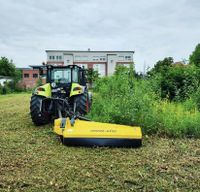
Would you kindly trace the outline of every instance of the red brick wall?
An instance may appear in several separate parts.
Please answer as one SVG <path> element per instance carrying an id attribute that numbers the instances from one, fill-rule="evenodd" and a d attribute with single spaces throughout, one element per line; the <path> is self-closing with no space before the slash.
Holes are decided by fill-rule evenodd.
<path id="1" fill-rule="evenodd" d="M 22 70 L 22 83 L 24 88 L 31 88 L 35 87 L 39 78 L 39 70 L 37 69 L 29 69 L 31 70 L 24 69 L 26 70 Z M 33 74 L 37 74 L 38 76 L 37 78 L 33 78 Z M 24 74 L 29 74 L 29 77 L 25 77 Z"/>

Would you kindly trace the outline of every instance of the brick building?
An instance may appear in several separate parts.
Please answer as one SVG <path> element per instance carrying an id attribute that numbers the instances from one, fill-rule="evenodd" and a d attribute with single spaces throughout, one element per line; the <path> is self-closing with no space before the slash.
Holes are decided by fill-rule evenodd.
<path id="1" fill-rule="evenodd" d="M 20 86 L 27 89 L 27 88 L 31 88 L 35 87 L 39 78 L 39 69 L 29 68 L 19 68 L 17 69 L 22 71 L 22 79 L 20 83 Z"/>
<path id="2" fill-rule="evenodd" d="M 57 65 L 72 65 L 74 64 L 86 68 L 84 69 L 93 68 L 99 72 L 100 76 L 104 76 L 111 75 L 114 73 L 116 65 L 120 65 L 129 66 L 132 62 L 133 64 L 133 57 L 134 51 L 93 51 L 87 50 L 89 51 L 84 51 L 52 50 L 46 50 L 47 58 L 46 64 Z M 32 65 L 31 68 L 22 68 L 22 83 L 23 87 L 27 88 L 31 88 L 35 87 L 39 77 L 42 77 L 43 82 L 45 82 L 45 77 L 46 71 L 42 70 L 44 71 L 41 73 L 41 69 L 42 65 Z"/>

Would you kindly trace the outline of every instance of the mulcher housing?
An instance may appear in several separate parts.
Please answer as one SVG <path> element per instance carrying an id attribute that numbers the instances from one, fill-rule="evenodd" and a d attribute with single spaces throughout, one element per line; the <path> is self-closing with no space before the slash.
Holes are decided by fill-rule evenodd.
<path id="1" fill-rule="evenodd" d="M 141 129 L 142 128 L 134 126 L 136 127 L 115 124 L 103 123 L 88 121 L 81 120 L 77 119 L 73 121 L 68 118 L 60 118 L 55 120 L 54 125 L 54 132 L 61 137 L 61 139 L 65 145 L 78 146 L 98 146 L 121 147 L 140 147 L 142 144 L 142 134 Z"/>

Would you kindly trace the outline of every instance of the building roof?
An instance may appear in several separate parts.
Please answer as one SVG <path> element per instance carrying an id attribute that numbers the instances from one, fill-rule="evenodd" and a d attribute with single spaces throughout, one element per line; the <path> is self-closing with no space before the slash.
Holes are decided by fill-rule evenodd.
<path id="1" fill-rule="evenodd" d="M 47 52 L 73 52 L 78 53 L 76 52 L 89 53 L 87 52 L 95 53 L 99 53 L 97 52 L 104 53 L 123 53 L 127 52 L 131 53 L 135 53 L 135 51 L 98 51 L 84 50 L 44 50 Z"/>
<path id="2" fill-rule="evenodd" d="M 30 67 L 34 69 L 38 69 L 45 68 L 47 66 L 41 65 L 29 65 Z"/>
<path id="3" fill-rule="evenodd" d="M 32 68 L 26 67 L 18 67 L 15 69 L 20 70 L 30 70 Z"/>

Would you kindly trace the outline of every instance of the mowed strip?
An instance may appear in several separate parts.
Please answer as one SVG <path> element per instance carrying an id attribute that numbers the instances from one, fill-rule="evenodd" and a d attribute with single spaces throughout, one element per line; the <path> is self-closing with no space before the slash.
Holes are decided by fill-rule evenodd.
<path id="1" fill-rule="evenodd" d="M 55 134 L 52 132 L 53 125 L 48 125 L 41 127 L 37 127 L 32 124 L 29 112 L 29 108 L 30 94 L 15 94 L 6 96 L 0 96 L 0 191 L 98 191 L 187 191 L 200 191 L 200 148 L 200 139 L 178 139 L 160 138 L 156 136 L 144 136 L 143 147 L 138 149 L 114 148 L 100 148 L 68 147 L 61 145 Z"/>

